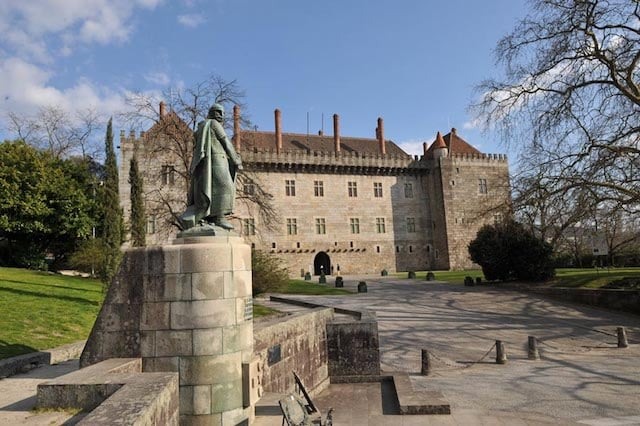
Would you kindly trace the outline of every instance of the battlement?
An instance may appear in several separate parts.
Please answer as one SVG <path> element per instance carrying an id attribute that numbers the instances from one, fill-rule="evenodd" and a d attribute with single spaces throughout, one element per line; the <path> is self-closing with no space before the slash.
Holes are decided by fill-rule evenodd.
<path id="1" fill-rule="evenodd" d="M 239 152 L 245 164 L 262 168 L 279 169 L 319 169 L 340 172 L 347 168 L 351 170 L 362 168 L 369 172 L 377 170 L 383 174 L 393 170 L 405 173 L 428 169 L 428 165 L 419 158 L 408 155 L 349 152 L 345 151 L 341 152 L 305 150 L 291 150 L 279 153 L 274 150 L 254 150 L 243 150 Z"/>
<path id="2" fill-rule="evenodd" d="M 120 134 L 119 135 L 121 144 L 126 143 L 135 143 L 141 140 L 146 135 L 145 131 L 136 132 L 135 130 L 131 129 L 128 133 L 124 130 L 120 130 Z"/>
<path id="3" fill-rule="evenodd" d="M 452 153 L 447 157 L 453 160 L 462 161 L 474 161 L 481 160 L 486 161 L 507 162 L 508 160 L 506 154 L 487 154 L 483 153 L 479 154 L 471 153 Z"/>

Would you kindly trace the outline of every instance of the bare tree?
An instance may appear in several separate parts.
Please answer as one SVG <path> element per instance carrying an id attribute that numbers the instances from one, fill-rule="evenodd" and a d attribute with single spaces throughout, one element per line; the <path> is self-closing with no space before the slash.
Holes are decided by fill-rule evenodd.
<path id="1" fill-rule="evenodd" d="M 80 155 L 84 157 L 95 157 L 99 155 L 101 148 L 97 141 L 91 137 L 102 125 L 94 108 L 79 111 L 74 115 L 58 106 L 46 106 L 41 108 L 33 115 L 20 115 L 13 112 L 8 113 L 9 123 L 9 130 L 14 133 L 16 137 L 37 148 L 49 151 L 53 155 L 58 158 L 67 157 L 71 155 Z"/>
<path id="2" fill-rule="evenodd" d="M 611 202 L 630 208 L 637 208 L 640 196 L 640 2 L 633 0 L 531 0 L 531 13 L 519 23 L 513 31 L 499 42 L 495 53 L 498 61 L 505 69 L 504 80 L 485 80 L 479 87 L 483 97 L 472 107 L 488 129 L 495 127 L 507 141 L 527 141 L 522 145 L 523 151 L 535 151 L 545 172 L 544 177 L 551 195 L 564 194 L 576 188 L 603 202 Z"/>
<path id="3" fill-rule="evenodd" d="M 632 248 L 636 248 L 640 239 L 640 231 L 638 231 L 639 222 L 637 216 L 616 205 L 609 204 L 599 205 L 593 212 L 593 223 L 594 231 L 604 236 L 608 251 L 608 261 L 609 265 L 613 265 L 616 258 L 627 249 Z"/>
<path id="4" fill-rule="evenodd" d="M 209 108 L 215 103 L 222 104 L 227 112 L 224 125 L 230 136 L 233 123 L 232 107 L 237 105 L 242 109 L 241 123 L 242 127 L 250 127 L 251 123 L 246 113 L 245 94 L 238 84 L 236 80 L 228 80 L 216 75 L 210 75 L 208 78 L 189 87 L 170 88 L 160 94 L 134 93 L 128 96 L 126 101 L 130 109 L 120 116 L 130 127 L 147 130 L 142 138 L 144 143 L 144 151 L 138 147 L 137 155 L 149 190 L 145 195 L 148 212 L 154 215 L 171 228 L 179 225 L 177 217 L 186 207 L 186 196 L 189 186 L 189 169 L 192 157 L 194 132 L 199 122 L 206 118 Z M 272 197 L 260 184 L 252 173 L 246 171 L 238 175 L 238 186 L 242 188 L 251 186 L 256 189 L 250 192 L 238 191 L 237 198 L 251 207 L 261 219 L 261 223 L 270 224 L 277 219 L 271 201 Z M 164 115 L 159 108 L 161 101 L 165 105 Z M 157 176 L 163 176 L 159 182 Z"/>

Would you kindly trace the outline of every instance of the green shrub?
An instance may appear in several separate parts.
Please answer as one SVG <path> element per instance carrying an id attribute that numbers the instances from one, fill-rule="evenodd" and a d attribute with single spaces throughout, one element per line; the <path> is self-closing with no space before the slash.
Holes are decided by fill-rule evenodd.
<path id="1" fill-rule="evenodd" d="M 286 285 L 289 279 L 289 274 L 286 268 L 282 266 L 282 262 L 279 258 L 259 250 L 252 250 L 252 287 L 254 296 L 271 291 L 275 291 L 280 287 Z"/>
<path id="2" fill-rule="evenodd" d="M 465 276 L 464 281 L 464 285 L 467 286 L 474 286 L 475 284 L 474 279 L 470 276 Z"/>
<path id="3" fill-rule="evenodd" d="M 106 251 L 101 239 L 90 239 L 81 243 L 79 248 L 71 255 L 68 262 L 71 267 L 79 271 L 94 274 L 98 273 L 99 275 L 105 273 L 100 269 L 104 268 L 106 255 Z"/>
<path id="4" fill-rule="evenodd" d="M 507 221 L 493 225 L 486 225 L 480 229 L 475 239 L 470 243 L 468 248 L 472 260 L 481 266 L 486 280 L 502 280 L 545 281 L 556 275 L 553 267 L 552 250 L 551 245 L 531 233 L 520 224 L 514 221 Z"/>
<path id="5" fill-rule="evenodd" d="M 435 276 L 433 272 L 429 271 L 428 273 L 427 271 L 426 277 L 425 277 L 427 281 L 431 281 L 435 280 Z"/>

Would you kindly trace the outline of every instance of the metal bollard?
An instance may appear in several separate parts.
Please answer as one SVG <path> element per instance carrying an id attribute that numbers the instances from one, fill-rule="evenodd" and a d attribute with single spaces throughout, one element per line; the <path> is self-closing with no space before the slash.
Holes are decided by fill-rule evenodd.
<path id="1" fill-rule="evenodd" d="M 628 346 L 628 342 L 625 328 L 623 327 L 617 327 L 618 347 L 619 348 L 627 348 Z"/>
<path id="2" fill-rule="evenodd" d="M 496 348 L 496 363 L 499 364 L 506 364 L 507 360 L 507 357 L 505 349 L 504 344 L 501 340 L 496 340 L 495 344 Z"/>
<path id="3" fill-rule="evenodd" d="M 431 366 L 430 360 L 430 356 L 428 350 L 422 348 L 421 353 L 421 375 L 425 375 L 426 376 L 430 374 Z"/>
<path id="4" fill-rule="evenodd" d="M 541 358 L 540 357 L 537 345 L 537 339 L 533 336 L 528 336 L 528 359 L 531 360 L 538 360 Z"/>

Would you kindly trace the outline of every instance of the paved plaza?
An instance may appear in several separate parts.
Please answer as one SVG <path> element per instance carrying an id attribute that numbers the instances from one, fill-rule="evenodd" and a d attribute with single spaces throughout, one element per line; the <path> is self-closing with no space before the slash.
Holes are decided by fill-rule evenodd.
<path id="1" fill-rule="evenodd" d="M 395 417 L 371 418 L 366 421 L 361 418 L 368 411 L 360 408 L 358 416 L 343 408 L 351 401 L 354 407 L 362 407 L 362 398 L 344 398 L 339 395 L 348 385 L 332 385 L 320 399 L 327 407 L 334 403 L 336 424 L 541 424 L 640 425 L 640 317 L 578 305 L 562 303 L 522 293 L 493 288 L 489 286 L 469 287 L 416 280 L 402 280 L 385 277 L 351 277 L 345 286 L 355 288 L 359 279 L 367 281 L 368 293 L 344 297 L 290 296 L 332 306 L 374 310 L 378 316 L 382 369 L 387 373 L 398 371 L 413 373 L 411 379 L 415 389 L 442 391 L 452 408 L 452 416 L 423 416 L 419 419 L 406 416 L 400 420 Z M 433 373 L 428 377 L 420 376 L 420 349 L 428 349 L 433 355 Z M 536 336 L 540 342 L 541 361 L 527 360 L 527 336 Z M 496 339 L 504 341 L 509 360 L 505 365 L 495 364 L 495 351 L 491 349 Z M 631 346 L 625 349 L 617 349 L 616 326 L 626 326 Z M 382 406 L 381 401 L 374 401 L 373 406 Z"/>
<path id="2" fill-rule="evenodd" d="M 378 318 L 383 373 L 409 372 L 414 389 L 441 391 L 451 406 L 452 414 L 435 416 L 398 416 L 392 402 L 391 392 L 385 383 L 332 385 L 314 400 L 321 409 L 334 408 L 334 425 L 607 425 L 640 425 L 640 317 L 577 305 L 566 304 L 525 294 L 486 286 L 470 287 L 414 280 L 374 277 L 346 277 L 345 286 L 355 288 L 360 279 L 367 281 L 369 293 L 346 296 L 287 296 L 332 306 L 374 310 Z M 35 413 L 30 410 L 35 402 L 36 383 L 70 372 L 78 366 L 72 361 L 0 380 L 0 423 L 5 424 L 59 424 L 74 415 L 63 413 Z M 421 348 L 433 353 L 432 374 L 426 377 L 419 375 Z M 527 360 L 527 338 L 530 334 L 540 340 L 541 361 Z M 508 358 L 507 365 L 497 365 L 492 347 L 496 338 L 505 342 Z M 256 425 L 281 425 L 282 418 L 276 408 L 257 418 Z M 626 326 L 631 346 L 625 349 L 617 349 L 616 326 Z M 289 305 L 273 304 L 281 309 L 298 310 L 302 308 Z"/>

